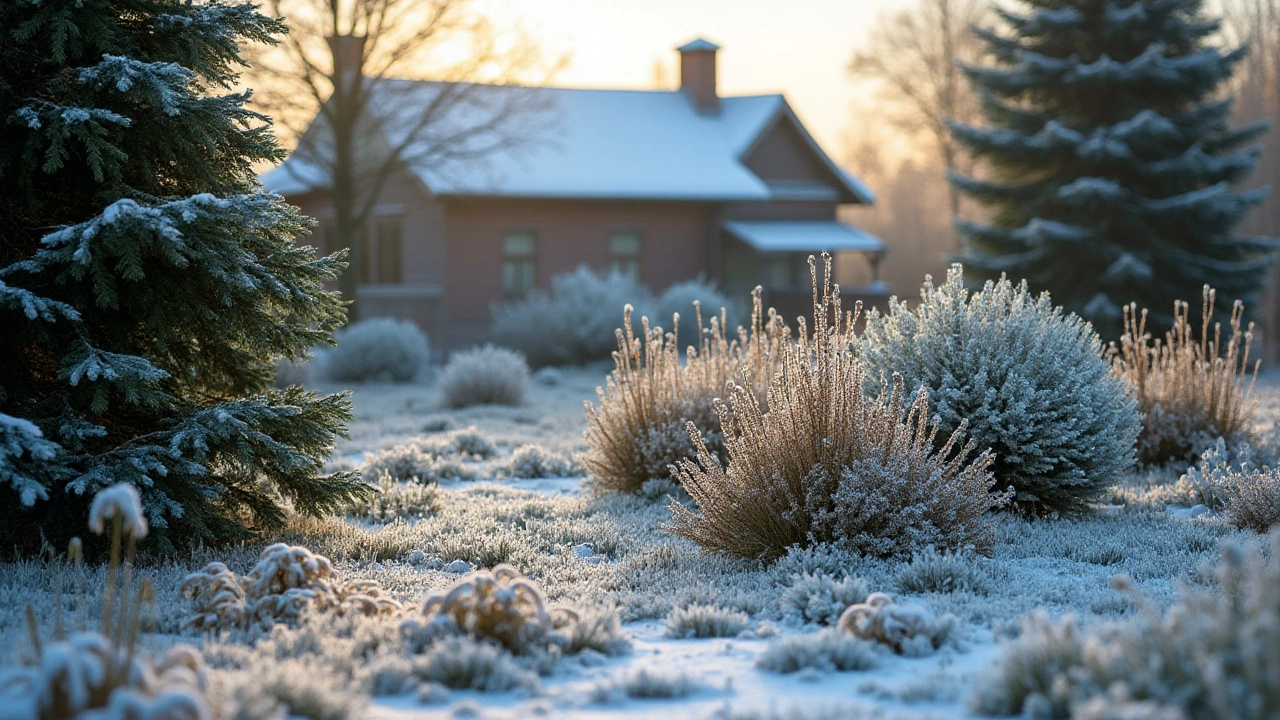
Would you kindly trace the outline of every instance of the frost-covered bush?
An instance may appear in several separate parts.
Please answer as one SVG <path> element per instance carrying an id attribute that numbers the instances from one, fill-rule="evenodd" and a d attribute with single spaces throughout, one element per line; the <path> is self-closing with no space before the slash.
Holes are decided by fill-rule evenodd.
<path id="1" fill-rule="evenodd" d="M 313 553 L 305 547 L 276 543 L 264 549 L 258 562 L 248 574 L 238 578 L 223 562 L 213 562 L 184 578 L 180 589 L 183 596 L 191 600 L 193 613 L 184 621 L 184 626 L 197 629 L 246 628 L 255 625 L 267 629 L 278 622 L 295 623 L 308 611 L 334 612 L 338 614 L 379 615 L 396 613 L 402 606 L 377 583 L 367 580 L 344 581 L 337 578 L 327 557 Z"/>
<path id="2" fill-rule="evenodd" d="M 532 689 L 537 686 L 537 676 L 524 668 L 503 647 L 493 640 L 477 640 L 467 637 L 443 637 L 432 644 L 421 657 L 415 660 L 413 672 L 417 678 L 459 690 L 476 690 L 484 692 L 502 692 L 522 688 Z"/>
<path id="3" fill-rule="evenodd" d="M 541 590 L 511 566 L 499 565 L 491 571 L 479 571 L 459 580 L 447 591 L 433 594 L 426 599 L 421 610 L 421 619 L 408 619 L 401 626 L 402 635 L 414 646 L 428 645 L 436 638 L 462 635 L 474 639 L 494 641 L 513 653 L 530 653 L 544 651 L 551 646 L 563 647 L 569 641 L 562 630 L 578 619 L 577 613 L 564 608 L 548 608 Z"/>
<path id="4" fill-rule="evenodd" d="M 310 720 L 360 720 L 365 714 L 368 698 L 342 681 L 332 669 L 319 663 L 296 659 L 289 659 L 254 666 L 252 675 L 244 679 L 237 689 L 235 699 L 239 709 L 235 718 L 245 720 L 276 717 L 303 718 Z"/>
<path id="5" fill-rule="evenodd" d="M 843 612 L 839 620 L 841 630 L 861 639 L 868 640 L 887 646 L 897 653 L 913 657 L 919 657 L 931 653 L 953 637 L 958 622 L 953 616 L 945 615 L 937 618 L 923 607 L 898 605 L 886 593 L 873 593 L 862 603 L 851 606 Z"/>
<path id="6" fill-rule="evenodd" d="M 929 424 L 928 393 L 920 393 L 908 408 L 899 381 L 876 398 L 862 394 L 863 368 L 852 348 L 854 317 L 842 314 L 838 294 L 830 285 L 830 259 L 823 284 L 816 281 L 817 265 L 810 261 L 815 278 L 815 320 L 811 336 L 802 326 L 797 344 L 785 347 L 780 369 L 768 385 L 767 413 L 763 413 L 755 392 L 742 386 L 733 387 L 731 406 L 718 405 L 729 463 L 723 465 L 697 437 L 698 460 L 679 463 L 677 477 L 697 504 L 697 512 L 673 502 L 670 531 L 718 554 L 775 560 L 793 546 L 829 542 L 859 554 L 882 556 L 904 555 L 931 544 L 944 549 L 973 549 L 987 554 L 993 547 L 994 535 L 985 514 L 1002 500 L 992 489 L 989 452 L 970 460 L 973 443 L 963 446 L 963 427 L 951 431 L 946 441 L 935 444 L 937 424 Z"/>
<path id="7" fill-rule="evenodd" d="M 566 641 L 563 647 L 564 654 L 572 655 L 587 649 L 609 656 L 623 655 L 630 651 L 632 644 L 630 636 L 623 630 L 621 616 L 617 608 L 612 606 L 595 605 L 577 609 L 578 619 L 565 629 Z"/>
<path id="8" fill-rule="evenodd" d="M 437 514 L 440 510 L 440 491 L 436 485 L 413 482 L 402 483 L 395 480 L 384 470 L 377 480 L 378 493 L 369 499 L 359 498 L 351 501 L 340 510 L 345 514 L 358 519 L 381 523 L 399 519 L 421 518 Z"/>
<path id="9" fill-rule="evenodd" d="M 663 322 L 677 313 L 692 328 L 695 320 L 700 314 L 704 324 L 710 322 L 718 313 L 720 325 L 732 333 L 739 325 L 736 303 L 718 289 L 715 283 L 699 276 L 699 278 L 676 283 L 668 287 L 652 304 L 654 316 Z"/>
<path id="10" fill-rule="evenodd" d="M 865 670 L 875 667 L 878 661 L 874 643 L 845 634 L 834 628 L 828 628 L 816 633 L 784 637 L 771 643 L 757 660 L 756 667 L 764 671 L 785 674 L 811 669 L 824 672 L 841 672 Z"/>
<path id="11" fill-rule="evenodd" d="M 673 699 L 687 696 L 695 689 L 696 685 L 687 674 L 682 672 L 664 673 L 642 669 L 622 680 L 621 689 L 629 699 Z"/>
<path id="12" fill-rule="evenodd" d="M 820 572 L 793 575 L 791 584 L 782 593 L 780 604 L 783 614 L 821 625 L 835 625 L 846 608 L 865 601 L 870 592 L 867 584 L 862 578 L 846 576 L 838 580 L 827 574 Z"/>
<path id="13" fill-rule="evenodd" d="M 587 451 L 581 460 L 591 486 L 600 491 L 636 493 L 650 480 L 670 477 L 670 468 L 679 461 L 695 457 L 697 450 L 687 428 L 689 422 L 699 429 L 702 442 L 720 461 L 725 459 L 721 426 L 712 404 L 725 393 L 729 381 L 745 383 L 758 392 L 770 376 L 787 340 L 787 329 L 772 311 L 766 318 L 756 292 L 751 328 L 740 329 L 735 340 L 715 317 L 690 348 L 680 348 L 680 322 L 674 318 L 669 333 L 642 318 L 640 338 L 635 336 L 632 307 L 625 308 L 622 328 L 616 335 L 615 366 L 604 389 L 598 389 L 599 406 L 587 406 Z"/>
<path id="14" fill-rule="evenodd" d="M 1271 536 L 1269 559 L 1256 547 L 1225 546 L 1216 573 L 1218 589 L 1187 588 L 1176 605 L 1164 612 L 1138 596 L 1139 613 L 1086 633 L 1071 615 L 1055 623 L 1040 613 L 1025 619 L 1021 637 L 1004 649 L 1000 659 L 977 687 L 969 703 L 976 712 L 1000 716 L 1022 714 L 1040 718 L 1094 717 L 1099 701 L 1115 701 L 1114 717 L 1127 717 L 1125 710 L 1139 711 L 1138 702 L 1150 703 L 1169 716 L 1190 720 L 1231 718 L 1272 719 L 1280 709 L 1280 667 L 1275 650 L 1280 647 L 1280 532 Z M 1127 579 L 1119 578 L 1116 584 L 1121 590 L 1136 595 Z"/>
<path id="15" fill-rule="evenodd" d="M 627 304 L 647 309 L 650 301 L 648 292 L 628 277 L 617 274 L 600 275 L 581 265 L 576 271 L 554 277 L 550 291 L 534 291 L 524 299 L 495 307 L 490 336 L 494 343 L 523 353 L 531 366 L 566 365 L 608 358 L 613 348 L 618 315 Z"/>
<path id="16" fill-rule="evenodd" d="M 548 450 L 538 445 L 521 445 L 515 449 L 511 457 L 497 468 L 498 473 L 508 477 L 529 479 L 571 477 L 578 474 L 580 470 L 576 462 L 564 454 Z"/>
<path id="17" fill-rule="evenodd" d="M 431 452 L 437 455 L 459 454 L 469 458 L 480 459 L 488 459 L 496 455 L 497 449 L 490 438 L 473 426 L 453 431 L 441 437 L 434 438 L 425 443 L 425 447 Z"/>
<path id="18" fill-rule="evenodd" d="M 929 547 L 912 555 L 912 560 L 897 573 L 896 579 L 899 587 L 905 592 L 924 593 L 934 592 L 939 593 L 964 592 L 985 595 L 991 587 L 990 578 L 974 559 L 950 553 L 938 553 L 933 547 Z"/>
<path id="19" fill-rule="evenodd" d="M 1015 506 L 1024 512 L 1077 514 L 1088 508 L 1133 462 L 1133 445 L 1142 421 L 1123 381 L 1113 375 L 1101 355 L 1101 342 L 1088 323 L 1053 306 L 1047 294 L 1033 298 L 1024 283 L 990 282 L 972 295 L 964 286 L 962 270 L 957 264 L 948 271 L 946 283 L 939 287 L 926 279 L 920 303 L 913 308 L 893 298 L 885 315 L 871 311 L 860 347 L 871 389 L 898 376 L 908 391 L 927 393 L 943 439 L 966 423 L 968 435 L 982 449 L 990 448 L 994 456 L 993 470 L 999 487 L 1013 486 Z"/>
<path id="20" fill-rule="evenodd" d="M 749 618 L 746 613 L 714 605 L 695 604 L 684 607 L 673 608 L 666 618 L 667 636 L 675 638 L 701 638 L 734 637 L 746 630 L 749 625 Z"/>
<path id="21" fill-rule="evenodd" d="M 338 345 L 327 352 L 325 366 L 328 376 L 334 381 L 367 382 L 375 381 L 405 383 L 413 380 L 431 358 L 427 338 L 413 322 L 388 318 L 372 318 L 353 323 L 333 335 Z"/>
<path id="22" fill-rule="evenodd" d="M 470 480 L 476 476 L 476 471 L 458 458 L 457 454 L 447 457 L 432 452 L 415 443 L 410 443 L 382 450 L 367 459 L 361 469 L 361 475 L 371 481 L 376 481 L 385 474 L 393 480 L 401 482 L 433 483 L 443 480 Z"/>
<path id="23" fill-rule="evenodd" d="M 1214 446 L 1202 452 L 1198 464 L 1188 469 L 1181 481 L 1191 485 L 1202 503 L 1212 508 L 1222 509 L 1236 527 L 1264 534 L 1280 522 L 1280 467 L 1257 466 L 1252 446 L 1244 442 L 1230 449 L 1220 437 Z"/>
<path id="24" fill-rule="evenodd" d="M 485 345 L 453 354 L 436 379 L 442 394 L 442 403 L 446 407 L 455 409 L 480 405 L 503 405 L 516 406 L 522 404 L 528 389 L 529 368 L 522 353 L 492 345 Z"/>
<path id="25" fill-rule="evenodd" d="M 1217 293 L 1205 285 L 1202 298 L 1202 320 L 1198 339 L 1189 320 L 1189 304 L 1179 300 L 1174 306 L 1174 327 L 1153 344 L 1146 330 L 1147 310 L 1138 311 L 1133 303 L 1125 308 L 1125 331 L 1120 348 L 1112 353 L 1112 364 L 1115 372 L 1127 382 L 1144 417 L 1136 448 L 1139 461 L 1147 465 L 1172 461 L 1193 462 L 1196 454 L 1221 436 L 1232 446 L 1248 439 L 1256 407 L 1252 382 L 1248 382 L 1252 325 L 1242 330 L 1243 305 L 1238 300 L 1233 306 L 1230 322 L 1231 337 L 1222 348 L 1220 325 L 1211 325 Z M 1259 366 L 1255 363 L 1252 374 L 1255 378 Z"/>

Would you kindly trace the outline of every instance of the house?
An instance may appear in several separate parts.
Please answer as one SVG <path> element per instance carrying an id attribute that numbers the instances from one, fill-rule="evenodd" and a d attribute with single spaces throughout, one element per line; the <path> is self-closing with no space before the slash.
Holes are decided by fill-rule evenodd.
<path id="1" fill-rule="evenodd" d="M 416 320 L 440 347 L 461 347 L 484 339 L 494 305 L 549 286 L 552 277 L 583 266 L 629 274 L 657 293 L 674 283 L 704 275 L 719 282 L 727 292 L 744 297 L 757 285 L 764 286 L 766 303 L 793 317 L 811 308 L 807 256 L 827 250 L 867 264 L 861 275 L 872 279 L 871 286 L 844 292 L 877 303 L 888 295 L 875 270 L 886 249 L 880 239 L 836 219 L 839 206 L 873 202 L 872 192 L 833 161 L 808 133 L 782 94 L 721 97 L 716 85 L 716 45 L 700 38 L 680 47 L 681 87 L 676 92 L 540 88 L 554 118 L 538 131 L 542 137 L 519 152 L 500 152 L 445 171 L 428 163 L 411 163 L 385 186 L 365 233 L 367 264 L 356 302 L 361 316 L 388 315 Z M 280 193 L 321 222 L 319 245 L 333 216 L 319 171 L 297 154 L 261 177 L 266 188 Z M 402 98 L 420 91 L 424 108 L 444 84 L 395 80 Z M 511 86 L 484 86 L 492 93 L 516 91 Z"/>

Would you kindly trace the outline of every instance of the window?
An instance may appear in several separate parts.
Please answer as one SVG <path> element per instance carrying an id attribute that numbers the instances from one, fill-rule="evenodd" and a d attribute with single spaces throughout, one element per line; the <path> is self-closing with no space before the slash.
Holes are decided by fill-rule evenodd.
<path id="1" fill-rule="evenodd" d="M 637 283 L 642 281 L 641 262 L 642 236 L 639 230 L 621 230 L 612 232 L 609 243 L 610 255 L 610 266 L 611 272 L 624 276 Z"/>
<path id="2" fill-rule="evenodd" d="M 504 233 L 502 246 L 503 254 L 502 277 L 504 295 L 509 299 L 516 299 L 524 297 L 535 287 L 536 277 L 536 233 L 530 230 L 512 230 Z"/>
<path id="3" fill-rule="evenodd" d="M 401 282 L 402 217 L 397 216 L 386 216 L 377 218 L 373 241 L 369 255 L 365 260 L 365 281 L 374 284 L 397 284 Z"/>

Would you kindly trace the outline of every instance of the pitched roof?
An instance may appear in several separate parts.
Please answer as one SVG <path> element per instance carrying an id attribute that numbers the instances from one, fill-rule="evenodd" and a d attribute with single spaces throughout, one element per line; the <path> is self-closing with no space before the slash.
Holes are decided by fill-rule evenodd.
<path id="1" fill-rule="evenodd" d="M 718 114 L 699 113 L 681 91 L 643 91 L 540 88 L 536 89 L 551 115 L 518 150 L 496 152 L 479 159 L 440 167 L 427 163 L 411 163 L 411 170 L 435 194 L 445 196 L 482 196 L 713 201 L 762 200 L 785 196 L 786 188 L 772 188 L 742 163 L 743 156 L 780 115 L 794 122 L 832 173 L 833 182 L 845 202 L 871 202 L 874 196 L 866 187 L 840 168 L 811 140 L 781 94 L 722 98 Z M 394 103 L 371 102 L 371 107 L 396 107 L 395 117 L 383 118 L 382 125 L 394 145 L 398 127 L 408 127 L 416 108 L 427 108 L 440 91 L 440 82 L 386 81 L 387 90 L 398 93 Z M 268 189 L 288 196 L 324 186 L 325 172 L 297 154 L 259 177 Z M 482 86 L 485 92 L 529 92 L 529 88 Z M 465 123 L 466 117 L 445 117 L 442 122 Z M 449 114 L 466 115 L 466 108 Z"/>

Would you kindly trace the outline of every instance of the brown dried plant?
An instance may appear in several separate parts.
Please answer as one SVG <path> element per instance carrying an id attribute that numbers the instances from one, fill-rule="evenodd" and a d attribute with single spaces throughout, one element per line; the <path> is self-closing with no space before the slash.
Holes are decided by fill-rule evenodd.
<path id="1" fill-rule="evenodd" d="M 994 544 L 993 530 L 982 516 L 1005 498 L 992 492 L 991 456 L 988 451 L 970 461 L 974 443 L 963 444 L 963 426 L 935 451 L 936 422 L 930 423 L 925 392 L 906 408 L 900 381 L 874 398 L 862 394 L 863 369 L 855 353 L 853 328 L 861 306 L 846 314 L 841 311 L 838 287 L 831 286 L 831 261 L 828 257 L 820 293 L 815 261 L 810 257 L 814 302 L 814 330 L 810 337 L 801 318 L 798 341 L 783 352 L 780 367 L 767 386 L 767 412 L 763 411 L 755 390 L 738 384 L 732 390 L 731 405 L 717 403 L 729 462 L 727 467 L 709 450 L 694 427 L 688 430 L 698 450 L 697 461 L 683 460 L 674 473 L 697 503 L 698 513 L 674 502 L 669 530 L 715 553 L 749 558 L 776 559 L 790 547 L 820 542 L 838 543 L 857 553 L 878 556 L 902 555 L 931 545 L 944 550 L 970 549 L 989 554 Z"/>
<path id="2" fill-rule="evenodd" d="M 1172 460 L 1191 462 L 1219 436 L 1231 444 L 1247 439 L 1256 407 L 1252 389 L 1260 363 L 1254 363 L 1251 374 L 1248 361 L 1254 325 L 1242 329 L 1243 303 L 1235 301 L 1230 318 L 1231 337 L 1223 346 L 1220 323 L 1212 323 L 1216 292 L 1207 285 L 1203 288 L 1201 325 L 1198 340 L 1189 319 L 1189 303 L 1175 301 L 1175 325 L 1162 340 L 1153 341 L 1146 331 L 1147 310 L 1138 311 L 1135 303 L 1125 308 L 1125 333 L 1119 348 L 1111 347 L 1112 369 L 1129 384 L 1145 419 L 1137 443 L 1137 456 L 1142 464 L 1156 464 Z"/>
<path id="3" fill-rule="evenodd" d="M 690 421 L 703 430 L 700 437 L 709 451 L 723 458 L 723 441 L 713 404 L 731 381 L 759 389 L 767 383 L 789 338 L 789 330 L 772 309 L 764 313 L 758 288 L 754 293 L 751 326 L 739 329 L 735 340 L 726 333 L 724 309 L 704 328 L 700 307 L 695 302 L 695 319 L 700 335 L 698 347 L 687 347 L 683 362 L 679 350 L 679 314 L 674 316 L 670 333 L 649 325 L 648 318 L 641 318 L 642 332 L 638 338 L 634 332 L 631 305 L 624 310 L 624 327 L 616 332 L 619 349 L 613 353 L 615 366 L 604 388 L 598 388 L 599 408 L 586 403 L 588 452 L 579 459 L 591 486 L 598 491 L 635 493 L 650 479 L 669 477 L 669 468 L 679 460 L 693 457 L 696 449 L 685 428 Z"/>

